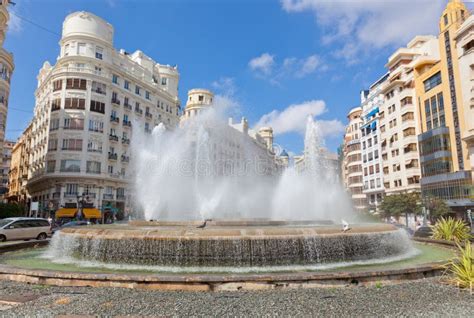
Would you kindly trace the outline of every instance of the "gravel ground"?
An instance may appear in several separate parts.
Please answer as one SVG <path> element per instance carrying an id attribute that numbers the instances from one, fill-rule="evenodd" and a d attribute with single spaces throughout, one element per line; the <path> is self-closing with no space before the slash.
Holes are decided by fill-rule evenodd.
<path id="1" fill-rule="evenodd" d="M 116 288 L 52 287 L 0 281 L 0 317 L 37 316 L 45 317 L 65 315 L 122 316 L 128 315 L 137 316 L 201 316 L 205 317 L 242 316 L 309 316 L 368 317 L 397 316 L 442 317 L 474 317 L 474 296 L 465 291 L 460 291 L 454 287 L 441 284 L 437 278 L 415 281 L 395 285 L 364 287 L 293 289 L 266 291 L 210 292 L 169 292 L 138 290 Z M 18 304 L 5 303 L 6 298 L 17 298 Z"/>

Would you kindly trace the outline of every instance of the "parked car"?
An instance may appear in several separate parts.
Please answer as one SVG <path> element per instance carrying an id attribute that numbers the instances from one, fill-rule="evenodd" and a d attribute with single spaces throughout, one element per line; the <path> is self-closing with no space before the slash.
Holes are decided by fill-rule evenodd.
<path id="1" fill-rule="evenodd" d="M 47 219 L 37 218 L 30 218 L 17 217 L 13 218 L 8 218 L 0 220 L 0 242 L 3 242 L 7 240 L 23 240 L 34 239 L 43 240 L 52 234 L 51 226 Z"/>
<path id="2" fill-rule="evenodd" d="M 432 236 L 433 232 L 431 227 L 429 226 L 422 226 L 416 230 L 414 234 L 414 237 L 430 238 Z"/>

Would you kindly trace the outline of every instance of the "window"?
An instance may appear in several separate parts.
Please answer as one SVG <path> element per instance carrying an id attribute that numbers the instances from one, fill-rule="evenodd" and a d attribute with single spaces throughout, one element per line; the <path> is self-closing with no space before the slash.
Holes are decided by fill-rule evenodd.
<path id="1" fill-rule="evenodd" d="M 102 121 L 98 120 L 89 119 L 89 131 L 99 132 L 102 133 L 103 131 L 104 124 Z"/>
<path id="2" fill-rule="evenodd" d="M 66 81 L 66 89 L 75 89 L 86 90 L 86 82 L 88 82 L 84 79 L 74 78 L 68 78 Z"/>
<path id="3" fill-rule="evenodd" d="M 49 130 L 52 131 L 59 129 L 59 118 L 52 118 L 51 117 L 50 122 Z"/>
<path id="4" fill-rule="evenodd" d="M 82 151 L 82 139 L 63 139 L 62 148 L 62 150 L 78 151 Z"/>
<path id="5" fill-rule="evenodd" d="M 62 80 L 57 80 L 53 82 L 53 92 L 56 91 L 61 90 L 62 88 Z"/>
<path id="6" fill-rule="evenodd" d="M 106 86 L 105 84 L 94 81 L 92 83 L 92 91 L 99 94 L 106 95 Z"/>
<path id="7" fill-rule="evenodd" d="M 431 97 L 431 115 L 433 116 L 437 116 L 438 111 L 437 108 L 437 101 L 436 96 L 432 96 L 434 97 Z"/>
<path id="8" fill-rule="evenodd" d="M 441 72 L 437 72 L 437 73 L 431 76 L 431 77 L 424 81 L 424 85 L 425 91 L 426 92 L 432 89 L 442 83 L 441 74 Z"/>
<path id="9" fill-rule="evenodd" d="M 374 136 L 374 144 L 375 146 L 378 142 L 378 140 L 377 136 Z"/>
<path id="10" fill-rule="evenodd" d="M 71 194 L 73 195 L 77 195 L 78 193 L 78 184 L 66 184 L 66 186 L 65 193 L 71 195 Z"/>
<path id="11" fill-rule="evenodd" d="M 64 129 L 77 130 L 83 130 L 84 128 L 84 119 L 82 118 L 65 118 L 64 121 Z"/>
<path id="12" fill-rule="evenodd" d="M 79 98 L 66 98 L 64 108 L 67 109 L 75 109 L 84 110 L 85 108 L 85 99 Z"/>
<path id="13" fill-rule="evenodd" d="M 77 48 L 77 54 L 80 55 L 85 55 L 86 53 L 86 44 L 84 43 L 78 43 Z"/>
<path id="14" fill-rule="evenodd" d="M 198 101 L 201 102 L 205 101 L 204 100 L 204 96 L 203 95 L 199 95 L 198 97 Z"/>
<path id="15" fill-rule="evenodd" d="M 64 56 L 68 56 L 69 54 L 70 45 L 68 44 L 66 44 L 64 48 Z"/>
<path id="16" fill-rule="evenodd" d="M 124 105 L 126 106 L 130 105 L 129 102 L 129 98 L 128 97 L 124 97 Z"/>
<path id="17" fill-rule="evenodd" d="M 118 76 L 114 74 L 112 76 L 112 83 L 117 84 L 118 84 Z"/>
<path id="18" fill-rule="evenodd" d="M 114 167 L 110 165 L 108 167 L 108 172 L 109 174 L 113 174 L 114 168 L 113 170 Z"/>
<path id="19" fill-rule="evenodd" d="M 167 85 L 167 78 L 165 77 L 163 77 L 161 83 L 161 85 Z"/>
<path id="20" fill-rule="evenodd" d="M 60 109 L 61 107 L 60 108 L 61 103 L 61 99 L 54 99 L 53 101 L 52 99 L 51 106 L 51 111 L 55 111 Z"/>
<path id="21" fill-rule="evenodd" d="M 48 146 L 48 151 L 56 151 L 57 149 L 58 143 L 58 139 L 49 139 Z"/>
<path id="22" fill-rule="evenodd" d="M 61 172 L 80 172 L 80 160 L 61 160 L 61 164 L 60 169 Z"/>
<path id="23" fill-rule="evenodd" d="M 448 17 L 446 13 L 443 17 L 444 21 L 444 25 L 447 26 L 448 24 Z"/>
<path id="24" fill-rule="evenodd" d="M 91 100 L 90 107 L 90 111 L 96 112 L 100 113 L 105 114 L 105 103 L 97 101 Z"/>
<path id="25" fill-rule="evenodd" d="M 135 88 L 135 94 L 140 95 L 140 88 L 141 87 L 137 86 Z"/>
<path id="26" fill-rule="evenodd" d="M 129 90 L 130 82 L 126 80 L 124 82 L 124 88 L 128 90 Z"/>
<path id="27" fill-rule="evenodd" d="M 46 164 L 46 171 L 49 173 L 53 173 L 55 171 L 56 161 L 54 160 L 48 160 Z"/>
<path id="28" fill-rule="evenodd" d="M 148 100 L 150 100 L 150 93 L 151 92 L 147 91 L 145 93 L 145 98 Z"/>
<path id="29" fill-rule="evenodd" d="M 98 59 L 102 60 L 103 58 L 103 50 L 102 48 L 97 46 L 96 48 L 95 57 Z"/>
<path id="30" fill-rule="evenodd" d="M 87 161 L 86 164 L 86 173 L 99 174 L 101 173 L 101 163 L 96 161 Z"/>
<path id="31" fill-rule="evenodd" d="M 100 153 L 102 152 L 103 142 L 99 140 L 91 140 L 91 138 L 88 142 L 87 152 L 96 152 Z"/>
<path id="32" fill-rule="evenodd" d="M 438 101 L 438 111 L 440 112 L 444 111 L 444 100 L 443 95 L 444 94 L 440 93 L 437 95 Z"/>

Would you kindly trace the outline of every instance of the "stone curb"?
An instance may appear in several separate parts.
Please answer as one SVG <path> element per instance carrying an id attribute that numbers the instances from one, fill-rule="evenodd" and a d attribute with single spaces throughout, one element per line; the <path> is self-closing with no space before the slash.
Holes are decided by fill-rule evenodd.
<path id="1" fill-rule="evenodd" d="M 356 272 L 323 273 L 307 272 L 260 274 L 231 274 L 227 275 L 205 274 L 172 275 L 168 274 L 159 275 L 155 274 L 133 274 L 89 273 L 63 271 L 38 270 L 23 269 L 6 265 L 0 265 L 0 280 L 6 280 L 38 284 L 62 286 L 116 287 L 129 288 L 139 288 L 163 290 L 208 291 L 239 290 L 252 290 L 286 288 L 305 288 L 327 286 L 325 287 L 356 285 L 371 285 L 379 283 L 395 283 L 407 280 L 421 279 L 429 277 L 440 276 L 444 272 L 443 263 L 432 263 L 422 266 L 402 269 Z M 0 247 L 0 253 L 31 247 L 47 245 L 48 241 L 41 242 L 25 242 L 9 245 L 8 249 Z"/>

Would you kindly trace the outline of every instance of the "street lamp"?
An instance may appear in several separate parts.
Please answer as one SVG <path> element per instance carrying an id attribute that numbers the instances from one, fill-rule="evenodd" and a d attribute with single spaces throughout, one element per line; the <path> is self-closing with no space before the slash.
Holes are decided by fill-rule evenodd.
<path id="1" fill-rule="evenodd" d="M 83 198 L 85 195 L 85 193 L 82 193 L 82 195 L 78 195 L 77 198 L 78 213 L 77 214 L 78 220 L 82 220 L 83 216 Z"/>

